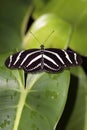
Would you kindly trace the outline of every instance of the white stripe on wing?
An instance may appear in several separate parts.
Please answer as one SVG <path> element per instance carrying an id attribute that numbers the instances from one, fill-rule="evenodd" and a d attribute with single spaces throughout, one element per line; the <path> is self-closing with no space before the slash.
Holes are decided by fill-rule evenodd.
<path id="1" fill-rule="evenodd" d="M 41 52 L 39 51 L 33 51 L 35 52 L 28 53 L 23 60 L 20 65 L 21 67 L 24 63 L 28 58 L 30 56 L 36 53 Z"/>
<path id="2" fill-rule="evenodd" d="M 19 60 L 21 55 L 24 51 L 24 50 L 20 52 L 16 58 L 16 59 L 13 65 L 17 65 L 16 64 Z"/>
<path id="3" fill-rule="evenodd" d="M 44 54 L 43 53 L 43 58 L 44 58 L 51 62 L 58 67 L 59 65 L 54 61 L 55 60 L 51 58 Z"/>
<path id="4" fill-rule="evenodd" d="M 30 61 L 28 65 L 25 67 L 27 67 L 36 61 L 42 57 L 41 53 L 40 55 L 39 55 Z"/>
<path id="5" fill-rule="evenodd" d="M 43 50 L 46 52 L 50 53 L 54 55 L 59 59 L 62 64 L 65 64 L 63 60 L 58 53 L 47 50 Z"/>
<path id="6" fill-rule="evenodd" d="M 65 50 L 61 50 L 64 52 L 65 56 L 70 63 L 73 64 L 69 56 Z"/>

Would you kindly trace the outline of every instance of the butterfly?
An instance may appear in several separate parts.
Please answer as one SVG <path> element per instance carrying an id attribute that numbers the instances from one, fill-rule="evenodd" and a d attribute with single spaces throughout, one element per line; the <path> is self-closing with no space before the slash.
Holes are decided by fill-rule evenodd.
<path id="1" fill-rule="evenodd" d="M 51 73 L 59 72 L 60 71 L 64 69 L 65 68 L 67 68 L 73 66 L 77 66 L 81 64 L 82 63 L 82 59 L 80 55 L 77 54 L 77 53 L 70 50 L 66 50 L 54 48 L 49 48 L 45 49 L 43 44 L 42 44 L 40 49 L 35 49 L 23 50 L 14 54 L 10 55 L 6 60 L 5 63 L 6 67 L 10 68 L 11 69 L 15 69 L 15 68 L 19 69 L 23 69 L 26 72 L 34 73 L 44 71 Z"/>
<path id="2" fill-rule="evenodd" d="M 76 66 L 80 65 L 82 63 L 82 59 L 80 55 L 73 51 L 69 50 L 60 49 L 56 48 L 44 48 L 44 46 L 42 43 L 39 49 L 34 48 L 26 50 L 23 50 L 19 52 L 13 54 L 8 57 L 5 62 L 5 66 L 8 68 L 13 69 L 23 69 L 25 73 L 25 81 L 26 79 L 26 74 L 29 73 L 33 73 L 45 71 L 51 73 L 56 73 L 63 70 L 64 69 L 69 67 Z M 40 43 L 38 39 L 34 36 L 32 32 L 31 32 L 35 39 Z M 49 38 L 49 36 L 55 31 L 53 30 L 50 34 L 45 41 Z M 25 83 L 26 85 L 26 80 Z"/>

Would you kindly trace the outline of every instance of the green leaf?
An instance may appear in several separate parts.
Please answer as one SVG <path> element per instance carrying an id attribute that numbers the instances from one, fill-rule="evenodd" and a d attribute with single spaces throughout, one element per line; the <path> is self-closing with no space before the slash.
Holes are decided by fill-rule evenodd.
<path id="1" fill-rule="evenodd" d="M 48 1 L 50 0 L 38 0 L 38 2 L 37 4 L 37 0 L 34 0 L 35 6 L 36 7 L 34 13 L 33 11 L 34 18 L 38 18 L 37 17 L 46 13 L 54 13 L 56 14 L 61 18 L 66 21 L 72 23 L 70 24 L 75 24 L 82 14 L 84 14 L 87 10 L 87 1 L 85 0 L 72 0 L 74 1 L 70 0 L 65 1 L 63 0 L 59 1 L 57 0 L 53 1 L 53 0 Z"/>
<path id="2" fill-rule="evenodd" d="M 9 52 L 9 50 L 11 51 L 13 49 L 17 49 L 21 48 L 23 40 L 23 38 L 22 40 L 24 34 L 25 28 L 25 23 L 26 23 L 29 16 L 31 12 L 31 2 L 30 0 L 20 1 L 15 1 L 11 0 L 5 1 L 7 0 L 2 0 L 0 3 L 0 53 L 5 52 Z"/>
<path id="3" fill-rule="evenodd" d="M 24 89 L 23 82 L 23 71 L 13 70 L 8 70 L 2 67 L 0 67 L 0 130 L 25 130 L 23 129 L 30 130 L 38 129 L 41 130 L 54 130 L 58 121 L 60 118 L 64 108 L 66 101 L 68 91 L 69 83 L 69 71 L 67 70 L 58 74 L 49 74 L 45 73 L 30 75 L 32 74 L 28 74 L 27 83 L 27 89 Z"/>
<path id="4" fill-rule="evenodd" d="M 39 47 L 42 44 L 44 44 L 44 46 L 48 47 L 63 48 L 67 48 L 70 34 L 71 29 L 69 24 L 68 23 L 64 21 L 59 18 L 58 17 L 57 15 L 53 14 L 46 14 L 42 16 L 35 21 L 32 25 L 29 31 L 25 37 L 24 49 L 25 48 Z M 32 33 L 29 32 L 31 31 Z M 38 40 L 35 39 L 37 38 Z M 39 46 L 38 44 L 39 44 L 40 44 Z"/>
<path id="5" fill-rule="evenodd" d="M 45 1 L 47 0 L 39 0 L 37 4 L 37 0 L 34 0 L 35 6 L 36 7 L 34 13 L 33 12 L 33 16 L 36 20 L 38 17 L 38 16 L 49 13 L 49 12 L 52 13 L 56 14 L 62 21 L 63 19 L 63 22 L 67 22 L 67 23 L 70 27 L 70 33 L 69 37 L 66 37 L 69 39 L 68 44 L 70 48 L 76 51 L 85 56 L 87 56 L 87 37 L 86 39 L 87 33 L 87 1 L 85 0 L 69 0 L 65 1 L 63 0 L 57 1 L 59 0 L 54 0 L 54 1 L 52 0 L 48 1 L 50 0 Z M 60 36 L 63 37 L 63 36 L 64 35 Z"/>
<path id="6" fill-rule="evenodd" d="M 3 0 L 0 4 L 0 62 L 0 130 L 25 130 L 23 129 L 30 130 L 55 130 L 56 125 L 59 120 L 64 109 L 68 92 L 69 83 L 70 79 L 69 71 L 67 70 L 58 74 L 48 74 L 44 73 L 32 75 L 28 74 L 27 85 L 27 89 L 24 89 L 24 80 L 23 71 L 15 70 L 7 70 L 4 65 L 5 58 L 12 52 L 17 49 L 21 49 L 24 41 L 25 40 L 26 45 L 24 45 L 24 48 L 37 47 L 36 43 L 36 39 L 30 36 L 29 32 L 24 36 L 28 20 L 28 18 L 31 14 L 35 21 L 33 25 L 32 25 L 30 29 L 41 43 L 45 41 L 49 34 L 54 30 L 54 32 L 50 38 L 45 42 L 47 43 L 46 47 L 52 47 L 65 48 L 69 47 L 75 50 L 84 55 L 87 55 L 87 47 L 86 43 L 87 41 L 86 37 L 87 31 L 87 25 L 86 27 L 87 21 L 86 17 L 87 7 L 87 1 L 83 0 L 76 0 L 78 1 L 72 0 L 65 1 L 63 0 L 59 1 L 55 0 L 56 1 L 50 0 L 51 1 L 41 0 L 35 0 L 31 2 L 31 0 L 27 0 L 15 1 L 9 0 L 7 1 Z M 81 129 L 87 129 L 86 120 L 87 122 L 87 112 L 84 106 L 87 107 L 87 89 L 86 91 L 87 78 L 85 81 L 83 73 L 79 73 L 77 77 L 81 76 L 79 82 L 79 86 L 76 103 L 74 107 L 73 112 L 67 124 L 66 128 L 71 130 L 73 128 L 77 130 Z M 41 26 L 43 22 L 46 25 L 42 28 Z M 75 85 L 74 79 L 72 82 L 72 86 Z M 45 14 L 38 19 L 37 19 L 41 14 Z M 78 115 L 81 115 L 81 121 L 80 119 Z M 75 73 L 78 72 L 76 67 Z M 35 8 L 32 13 L 33 6 Z M 82 109 L 82 113 L 80 113 L 81 107 Z M 38 21 L 41 21 L 39 25 Z M 76 119 L 76 118 L 78 118 L 78 123 Z M 2 55 L 1 53 L 6 52 Z M 34 5 L 31 4 L 34 2 Z M 6 54 L 7 51 L 9 54 Z M 81 99 L 81 104 L 80 102 Z"/>
<path id="7" fill-rule="evenodd" d="M 82 17 L 81 15 L 80 17 L 74 28 L 72 38 L 70 43 L 70 47 L 75 50 L 76 50 L 85 56 L 87 56 L 87 13 L 86 11 L 83 15 L 82 13 Z"/>
<path id="8" fill-rule="evenodd" d="M 86 123 L 87 119 L 87 115 L 86 117 L 87 113 L 86 115 L 87 111 L 87 107 L 86 109 L 87 103 L 87 99 L 86 101 L 87 93 L 87 78 L 84 72 L 81 68 L 78 68 L 78 70 L 74 69 L 73 72 L 74 73 L 76 73 L 77 70 L 79 77 L 77 89 L 78 89 L 75 102 L 73 112 L 72 110 L 72 114 L 70 118 L 68 123 L 67 128 L 66 130 L 74 130 L 72 129 L 76 130 L 80 130 L 78 129 L 85 130 L 86 130 L 87 126 L 87 121 Z"/>
<path id="9" fill-rule="evenodd" d="M 77 67 L 79 68 L 74 68 L 72 69 L 72 73 L 70 85 L 69 93 L 65 109 L 64 110 L 63 116 L 62 116 L 59 128 L 58 130 L 64 129 L 69 130 L 86 130 L 87 128 L 87 77 L 82 69 L 83 68 L 81 68 Z"/>

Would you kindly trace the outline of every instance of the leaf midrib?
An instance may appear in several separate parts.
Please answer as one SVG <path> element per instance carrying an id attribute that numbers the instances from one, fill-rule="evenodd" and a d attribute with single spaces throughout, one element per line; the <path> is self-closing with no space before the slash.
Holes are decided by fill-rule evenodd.
<path id="1" fill-rule="evenodd" d="M 21 88 L 24 86 L 21 87 L 20 96 L 17 108 L 16 117 L 14 123 L 13 130 L 18 130 L 18 128 L 20 120 L 22 113 L 25 103 L 27 95 L 28 95 L 31 90 L 30 90 L 38 79 L 44 74 L 40 74 L 35 76 L 34 77 L 34 78 L 30 84 L 31 85 L 27 86 L 26 90 L 25 88 Z"/>
<path id="2" fill-rule="evenodd" d="M 13 130 L 17 130 L 19 125 L 19 123 L 23 109 L 27 95 L 27 91 L 22 91 L 20 95 L 19 103 L 18 104 L 17 109 L 18 107 L 15 120 Z"/>

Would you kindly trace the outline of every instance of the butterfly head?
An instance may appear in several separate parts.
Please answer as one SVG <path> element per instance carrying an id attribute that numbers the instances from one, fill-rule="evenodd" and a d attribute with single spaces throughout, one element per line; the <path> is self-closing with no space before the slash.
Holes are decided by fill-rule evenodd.
<path id="1" fill-rule="evenodd" d="M 42 43 L 40 47 L 41 47 L 41 50 L 44 50 L 44 45 Z"/>

